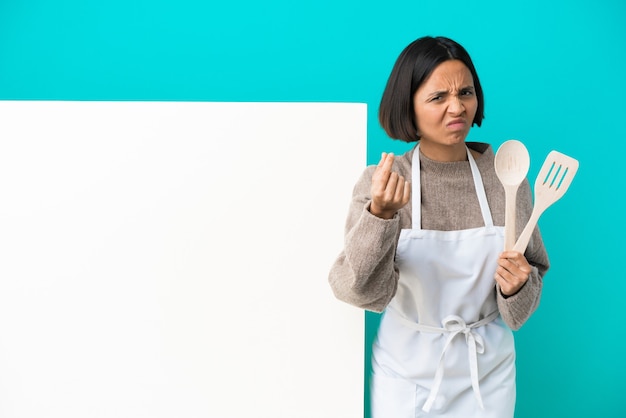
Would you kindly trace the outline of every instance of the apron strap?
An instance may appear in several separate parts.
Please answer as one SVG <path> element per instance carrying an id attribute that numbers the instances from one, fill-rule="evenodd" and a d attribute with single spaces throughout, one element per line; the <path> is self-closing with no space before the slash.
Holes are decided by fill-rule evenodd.
<path id="1" fill-rule="evenodd" d="M 421 186 L 419 148 L 419 142 L 414 151 L 412 161 L 412 181 L 413 185 L 412 200 L 412 229 L 421 230 Z M 494 227 L 492 215 L 489 207 L 481 175 L 476 163 L 468 147 L 466 145 L 467 154 L 474 182 L 475 189 L 479 203 L 485 226 L 489 228 Z"/>
<path id="2" fill-rule="evenodd" d="M 387 307 L 386 312 L 391 312 L 404 324 L 420 332 L 448 334 L 444 347 L 440 356 L 433 383 L 430 393 L 422 409 L 423 411 L 428 413 L 437 397 L 444 375 L 444 357 L 451 342 L 457 335 L 464 334 L 468 350 L 468 355 L 471 381 L 475 396 L 481 409 L 484 409 L 482 398 L 480 391 L 478 375 L 478 366 L 477 355 L 484 353 L 484 342 L 482 336 L 474 331 L 474 329 L 485 325 L 496 319 L 500 315 L 498 310 L 491 313 L 482 319 L 468 325 L 461 317 L 454 315 L 447 316 L 442 322 L 443 327 L 438 327 L 419 324 L 410 320 L 391 307 Z"/>
<path id="3" fill-rule="evenodd" d="M 474 158 L 469 149 L 466 145 L 468 158 L 472 172 L 473 177 L 476 191 L 480 206 L 481 211 L 484 221 L 486 227 L 490 228 L 494 226 L 492 217 L 491 212 L 489 208 L 485 190 L 481 175 Z"/>

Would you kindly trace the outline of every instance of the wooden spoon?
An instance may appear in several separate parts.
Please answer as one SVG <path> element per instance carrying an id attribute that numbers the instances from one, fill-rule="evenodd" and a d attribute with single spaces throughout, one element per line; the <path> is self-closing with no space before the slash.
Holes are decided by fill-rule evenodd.
<path id="1" fill-rule="evenodd" d="M 517 191 L 520 185 L 526 177 L 530 166 L 530 159 L 529 154 L 525 146 L 520 141 L 514 140 L 508 140 L 503 143 L 496 152 L 494 164 L 496 173 L 505 190 L 505 218 L 504 241 L 504 250 L 512 250 L 515 244 L 516 234 L 516 203 Z"/>

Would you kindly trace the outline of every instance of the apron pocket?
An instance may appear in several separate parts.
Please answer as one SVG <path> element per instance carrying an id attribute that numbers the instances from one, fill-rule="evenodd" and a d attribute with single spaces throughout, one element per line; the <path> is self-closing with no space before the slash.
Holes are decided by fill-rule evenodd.
<path id="1" fill-rule="evenodd" d="M 424 396 L 418 396 L 418 392 L 422 392 L 424 390 L 407 379 L 390 377 L 378 374 L 373 374 L 371 378 L 371 418 L 416 418 L 418 412 L 422 412 L 418 404 L 419 400 Z"/>

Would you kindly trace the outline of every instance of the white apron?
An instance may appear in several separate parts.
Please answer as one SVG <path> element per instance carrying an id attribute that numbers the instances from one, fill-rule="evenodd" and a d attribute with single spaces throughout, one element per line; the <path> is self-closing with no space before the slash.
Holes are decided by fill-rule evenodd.
<path id="1" fill-rule="evenodd" d="M 397 292 L 383 314 L 372 352 L 371 406 L 373 418 L 455 417 L 460 418 L 513 418 L 515 402 L 515 352 L 512 332 L 500 318 L 496 302 L 494 277 L 497 258 L 503 247 L 503 228 L 494 226 L 481 177 L 474 159 L 468 149 L 467 153 L 485 226 L 468 230 L 450 231 L 421 230 L 421 198 L 419 146 L 416 146 L 412 162 L 412 229 L 401 230 L 396 255 L 396 263 L 400 273 Z"/>

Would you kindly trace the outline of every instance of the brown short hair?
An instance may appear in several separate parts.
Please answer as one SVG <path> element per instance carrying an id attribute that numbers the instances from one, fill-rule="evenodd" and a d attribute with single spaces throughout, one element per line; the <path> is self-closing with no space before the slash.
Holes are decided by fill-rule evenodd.
<path id="1" fill-rule="evenodd" d="M 438 65 L 447 60 L 460 60 L 466 65 L 472 74 L 478 105 L 472 125 L 480 126 L 484 117 L 484 100 L 483 93 L 476 70 L 468 53 L 462 46 L 449 38 L 428 36 L 417 39 L 406 47 L 395 62 L 383 94 L 379 108 L 379 122 L 389 137 L 409 142 L 414 142 L 418 140 L 413 100 L 416 91 Z"/>

